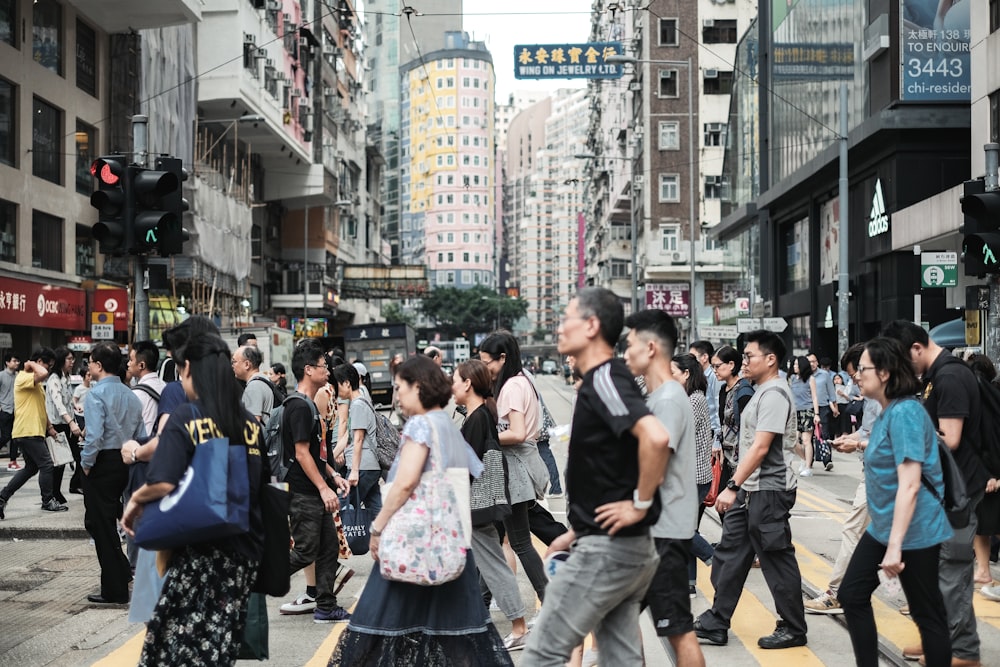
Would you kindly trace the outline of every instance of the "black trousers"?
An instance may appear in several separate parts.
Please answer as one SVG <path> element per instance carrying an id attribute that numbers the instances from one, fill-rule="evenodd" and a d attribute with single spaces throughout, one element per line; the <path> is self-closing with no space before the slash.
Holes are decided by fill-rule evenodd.
<path id="1" fill-rule="evenodd" d="M 910 613 L 920 632 L 926 663 L 929 667 L 946 667 L 951 664 L 951 641 L 943 597 L 939 586 L 938 571 L 940 544 L 929 548 L 903 551 L 902 557 L 905 567 L 898 576 L 910 607 Z M 862 536 L 851 559 L 837 595 L 847 622 L 857 665 L 864 667 L 876 667 L 879 663 L 877 630 L 871 603 L 872 592 L 879 586 L 878 569 L 887 549 L 866 531 Z"/>
<path id="2" fill-rule="evenodd" d="M 290 573 L 292 574 L 312 563 L 316 564 L 317 609 L 328 612 L 333 610 L 338 606 L 336 596 L 334 592 L 339 552 L 339 542 L 332 513 L 327 512 L 321 498 L 317 495 L 308 495 L 292 492 L 290 498 L 289 514 L 291 535 L 294 545 L 290 551 Z"/>
<path id="3" fill-rule="evenodd" d="M 80 463 L 81 449 L 79 443 L 79 438 L 73 435 L 68 424 L 53 425 L 57 431 L 63 433 L 66 437 L 72 453 L 75 463 L 74 470 L 69 485 L 71 491 L 80 489 L 82 473 Z M 53 466 L 53 494 L 60 502 L 64 502 L 65 498 L 62 498 L 62 482 L 66 465 Z"/>
<path id="4" fill-rule="evenodd" d="M 32 437 L 16 438 L 11 441 L 11 448 L 19 447 L 24 458 L 25 464 L 12 478 L 0 493 L 0 499 L 6 501 L 32 477 L 37 474 L 42 503 L 46 503 L 53 498 L 53 483 L 52 479 L 53 469 L 50 453 L 43 437 L 30 436 Z"/>
<path id="5" fill-rule="evenodd" d="M 806 635 L 807 629 L 801 591 L 801 577 L 792 543 L 789 522 L 790 510 L 795 503 L 796 491 L 765 491 L 749 492 L 740 490 L 735 502 L 724 515 L 722 537 L 714 552 L 711 574 L 711 581 L 715 588 L 714 606 L 700 616 L 701 625 L 708 630 L 728 629 L 755 556 L 759 557 L 762 574 L 774 599 L 776 611 L 794 635 Z"/>
<path id="6" fill-rule="evenodd" d="M 122 513 L 122 495 L 128 479 L 128 469 L 122 460 L 119 449 L 98 451 L 96 462 L 87 475 L 83 475 L 83 484 L 85 508 L 85 527 L 94 540 L 96 552 L 101 569 L 101 594 L 106 600 L 123 602 L 129 599 L 128 584 L 131 578 L 129 563 L 123 551 L 116 523 Z"/>

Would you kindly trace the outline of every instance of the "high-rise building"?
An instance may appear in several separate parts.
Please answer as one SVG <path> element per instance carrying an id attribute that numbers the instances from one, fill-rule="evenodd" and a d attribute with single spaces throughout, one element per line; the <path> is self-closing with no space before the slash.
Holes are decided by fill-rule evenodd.
<path id="1" fill-rule="evenodd" d="M 429 269 L 430 285 L 468 288 L 477 285 L 495 286 L 495 248 L 494 125 L 494 75 L 491 55 L 483 42 L 471 41 L 465 32 L 448 32 L 444 48 L 424 55 L 401 66 L 401 202 L 400 257 L 402 264 L 425 264 Z"/>

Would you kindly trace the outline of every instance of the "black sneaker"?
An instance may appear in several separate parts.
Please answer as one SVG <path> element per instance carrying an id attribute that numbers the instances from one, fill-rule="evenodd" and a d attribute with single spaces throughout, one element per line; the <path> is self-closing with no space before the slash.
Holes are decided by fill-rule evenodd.
<path id="1" fill-rule="evenodd" d="M 698 639 L 706 643 L 719 646 L 724 646 L 728 644 L 728 631 L 724 629 L 715 630 L 711 630 L 703 628 L 699 619 L 694 620 L 694 627 L 695 633 Z"/>
<path id="2" fill-rule="evenodd" d="M 779 621 L 775 630 L 772 634 L 758 639 L 758 646 L 763 649 L 783 649 L 792 647 L 805 646 L 807 642 L 806 634 L 796 635 L 785 625 L 783 621 Z"/>
<path id="3" fill-rule="evenodd" d="M 42 504 L 41 509 L 45 511 L 54 512 L 61 512 L 68 511 L 68 507 L 58 502 L 53 498 L 47 502 Z"/>
<path id="4" fill-rule="evenodd" d="M 7 502 L 7 501 L 1 498 L 0 499 L 0 520 L 3 520 L 5 517 L 5 512 L 4 512 Z"/>

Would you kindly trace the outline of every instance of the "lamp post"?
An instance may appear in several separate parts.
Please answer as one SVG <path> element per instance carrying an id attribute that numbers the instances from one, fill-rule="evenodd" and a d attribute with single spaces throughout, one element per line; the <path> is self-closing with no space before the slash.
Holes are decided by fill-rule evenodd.
<path id="1" fill-rule="evenodd" d="M 635 66 L 640 64 L 663 65 L 687 68 L 688 76 L 688 124 L 689 176 L 689 223 L 690 277 L 691 288 L 689 300 L 690 314 L 690 338 L 689 343 L 697 339 L 696 286 L 695 258 L 696 254 L 696 238 L 695 191 L 694 184 L 696 172 L 695 164 L 693 89 L 693 79 L 694 73 L 692 60 L 646 60 L 624 55 L 613 55 L 606 58 L 605 62 L 609 64 L 631 64 Z"/>

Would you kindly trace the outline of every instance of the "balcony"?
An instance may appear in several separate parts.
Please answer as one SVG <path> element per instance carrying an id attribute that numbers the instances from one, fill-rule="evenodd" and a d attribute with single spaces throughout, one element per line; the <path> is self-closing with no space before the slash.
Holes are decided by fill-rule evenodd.
<path id="1" fill-rule="evenodd" d="M 158 0 L 154 2 L 137 2 L 133 0 L 68 0 L 68 3 L 108 33 L 127 32 L 131 30 L 149 29 L 200 22 L 202 1 L 194 0 Z"/>

